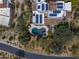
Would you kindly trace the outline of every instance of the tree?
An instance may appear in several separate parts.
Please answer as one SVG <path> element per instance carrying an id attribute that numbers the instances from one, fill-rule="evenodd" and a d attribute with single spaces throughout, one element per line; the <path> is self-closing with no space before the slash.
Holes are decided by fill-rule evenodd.
<path id="1" fill-rule="evenodd" d="M 19 40 L 21 44 L 25 45 L 25 44 L 29 42 L 27 41 L 29 41 L 31 36 L 28 30 L 29 21 L 28 23 L 29 19 L 29 17 L 31 14 L 30 10 L 29 12 L 27 11 L 23 13 L 18 19 L 18 26 L 16 28 L 19 33 L 20 33 L 19 36 Z M 28 35 L 27 36 L 27 34 L 28 34 Z"/>
<path id="2" fill-rule="evenodd" d="M 53 48 L 55 52 L 60 52 L 61 51 L 64 44 L 69 41 L 73 38 L 73 33 L 74 32 L 70 31 L 68 23 L 65 23 L 57 25 L 55 29 L 54 36 L 53 35 L 54 39 L 54 44 Z"/>
<path id="3" fill-rule="evenodd" d="M 30 34 L 31 33 L 27 32 L 23 34 L 22 33 L 19 37 L 19 40 L 22 45 L 24 45 L 28 44 L 28 43 L 30 40 L 31 39 Z M 28 35 L 27 36 L 27 34 L 28 34 Z"/>

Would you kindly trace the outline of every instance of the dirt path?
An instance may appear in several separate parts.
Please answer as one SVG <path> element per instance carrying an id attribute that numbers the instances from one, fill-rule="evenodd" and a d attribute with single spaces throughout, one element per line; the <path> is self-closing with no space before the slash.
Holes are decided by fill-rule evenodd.
<path id="1" fill-rule="evenodd" d="M 18 18 L 20 16 L 22 12 L 21 8 L 24 2 L 24 0 L 18 0 L 19 5 L 18 12 Z"/>
<path id="2" fill-rule="evenodd" d="M 77 7 L 73 10 L 72 15 L 72 19 L 74 19 L 74 16 L 76 9 L 79 7 L 75 6 Z"/>

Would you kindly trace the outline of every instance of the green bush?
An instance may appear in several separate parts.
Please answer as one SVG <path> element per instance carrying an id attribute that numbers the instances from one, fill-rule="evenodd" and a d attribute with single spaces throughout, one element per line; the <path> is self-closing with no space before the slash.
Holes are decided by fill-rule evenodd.
<path id="1" fill-rule="evenodd" d="M 25 34 L 21 34 L 19 37 L 19 39 L 20 43 L 24 45 L 28 43 L 29 42 L 31 38 L 29 32 L 28 33 L 26 32 Z M 27 34 L 28 34 L 28 35 L 27 36 Z"/>
<path id="2" fill-rule="evenodd" d="M 28 30 L 28 23 L 29 17 L 31 14 L 31 12 L 29 11 L 27 11 L 23 13 L 18 19 L 18 26 L 16 27 L 17 31 L 21 34 L 19 34 L 19 39 L 20 43 L 24 45 L 25 44 L 27 44 L 30 39 L 30 34 Z"/>
<path id="3" fill-rule="evenodd" d="M 77 5 L 78 4 L 78 0 L 71 0 L 72 4 L 73 5 Z"/>

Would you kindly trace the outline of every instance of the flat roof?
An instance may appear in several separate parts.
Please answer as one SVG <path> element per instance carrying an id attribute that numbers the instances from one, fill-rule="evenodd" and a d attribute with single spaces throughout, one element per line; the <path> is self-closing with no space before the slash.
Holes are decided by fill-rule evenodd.
<path id="1" fill-rule="evenodd" d="M 49 6 L 48 3 L 44 3 L 46 2 L 38 4 L 37 3 L 36 9 L 40 12 L 44 12 L 49 10 Z"/>
<path id="2" fill-rule="evenodd" d="M 44 24 L 44 14 L 42 13 L 37 12 L 39 11 L 33 11 L 33 15 L 32 22 L 36 24 L 41 24 L 39 25 Z"/>
<path id="3" fill-rule="evenodd" d="M 61 17 L 62 18 L 64 14 L 64 13 L 63 9 L 61 12 L 61 10 L 58 10 L 54 11 L 49 11 L 48 16 L 48 18 L 57 18 Z"/>
<path id="4" fill-rule="evenodd" d="M 67 2 L 69 3 L 65 3 L 65 10 L 70 11 L 72 10 L 71 2 Z"/>

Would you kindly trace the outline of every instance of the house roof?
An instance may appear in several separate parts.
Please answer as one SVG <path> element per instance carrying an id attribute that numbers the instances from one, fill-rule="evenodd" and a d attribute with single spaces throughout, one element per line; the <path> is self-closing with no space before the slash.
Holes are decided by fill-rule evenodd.
<path id="1" fill-rule="evenodd" d="M 38 11 L 43 13 L 49 10 L 49 6 L 48 3 L 44 2 L 43 3 L 37 4 L 36 8 L 37 10 Z"/>
<path id="2" fill-rule="evenodd" d="M 46 11 L 48 14 L 48 18 L 61 18 L 59 17 L 63 18 L 63 16 L 66 16 L 66 11 L 71 11 L 71 2 L 66 3 L 63 1 L 56 1 L 55 4 L 57 9 L 54 11 L 55 10 L 51 10 L 53 11 L 49 10 L 49 7 L 50 5 L 44 1 L 45 2 L 39 3 L 37 3 L 36 6 L 36 11 L 37 11 L 42 14 L 44 14 Z M 42 1 L 44 0 L 40 0 L 40 2 Z M 53 4 L 54 4 L 54 3 L 53 2 Z M 38 15 L 38 17 L 39 17 L 39 16 Z M 37 17 L 37 19 L 38 19 L 38 18 Z"/>
<path id="3" fill-rule="evenodd" d="M 71 11 L 71 2 L 66 3 L 63 1 L 56 1 L 55 6 L 56 4 L 57 8 L 55 11 L 49 11 L 48 14 L 48 18 L 61 18 L 59 17 L 63 18 L 63 16 L 66 16 L 66 11 Z M 53 4 L 54 4 L 54 3 L 53 2 Z"/>
<path id="4" fill-rule="evenodd" d="M 63 18 L 64 13 L 63 9 L 61 12 L 61 10 L 57 10 L 55 11 L 49 11 L 48 16 L 48 18 Z"/>
<path id="5" fill-rule="evenodd" d="M 8 7 L 10 0 L 0 0 L 0 25 L 4 26 L 9 27 L 10 17 L 11 19 L 10 14 L 10 8 Z"/>
<path id="6" fill-rule="evenodd" d="M 65 5 L 64 1 L 58 1 L 56 2 L 57 4 L 57 10 L 64 10 L 64 3 Z"/>
<path id="7" fill-rule="evenodd" d="M 39 11 L 33 11 L 33 18 L 32 19 L 34 20 L 32 20 L 34 24 L 39 25 L 44 24 L 44 14 L 42 13 L 37 12 Z"/>

